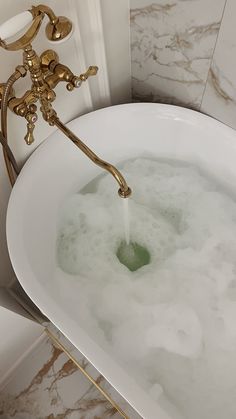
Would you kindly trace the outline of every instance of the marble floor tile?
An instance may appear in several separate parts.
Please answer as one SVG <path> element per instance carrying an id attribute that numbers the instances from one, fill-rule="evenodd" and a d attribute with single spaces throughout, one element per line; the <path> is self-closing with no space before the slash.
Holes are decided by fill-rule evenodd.
<path id="1" fill-rule="evenodd" d="M 156 0 L 152 1 L 146 0 L 131 0 L 131 10 L 130 14 L 131 24 L 132 83 L 134 100 L 161 102 L 176 104 L 199 109 L 201 102 L 216 41 L 225 4 L 225 0 Z"/>
<path id="2" fill-rule="evenodd" d="M 109 383 L 96 369 L 82 354 L 76 347 L 72 345 L 70 341 L 51 323 L 50 323 L 47 328 L 52 335 L 54 335 L 59 341 L 70 353 L 76 360 L 84 369 L 99 385 L 111 398 L 121 409 L 124 413 L 127 418 L 134 419 L 142 419 L 141 417 L 127 402 Z"/>
<path id="3" fill-rule="evenodd" d="M 15 371 L 0 393 L 0 418 L 5 419 L 90 419 L 109 418 L 118 419 L 122 417 L 114 407 L 80 371 L 61 349 L 55 346 L 49 338 L 45 335 L 37 346 L 25 359 L 22 363 Z"/>
<path id="4" fill-rule="evenodd" d="M 201 107 L 201 111 L 202 111 L 216 118 L 234 128 L 236 128 L 236 79 L 235 75 L 236 57 L 236 27 L 235 23 L 236 9 L 236 0 L 228 0 L 226 4 L 225 10 L 218 38 L 217 43 L 208 77 L 206 88 Z"/>

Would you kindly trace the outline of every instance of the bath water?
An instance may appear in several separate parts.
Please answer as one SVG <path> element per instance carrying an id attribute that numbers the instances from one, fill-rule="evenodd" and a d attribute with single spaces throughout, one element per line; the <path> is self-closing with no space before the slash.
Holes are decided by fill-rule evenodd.
<path id="1" fill-rule="evenodd" d="M 130 242 L 130 229 L 129 206 L 129 198 L 124 198 L 126 199 L 122 199 L 123 213 L 124 230 L 124 234 L 125 240 L 122 240 L 117 250 L 116 254 L 120 262 L 125 266 L 131 271 L 133 272 L 150 263 L 150 255 L 147 249 L 137 243 Z"/>
<path id="2" fill-rule="evenodd" d="M 150 263 L 150 254 L 148 250 L 142 246 L 137 243 L 130 242 L 128 243 L 124 241 L 122 241 L 119 246 L 116 254 L 120 262 L 121 263 L 125 266 L 132 272 L 133 272 Z"/>
<path id="3" fill-rule="evenodd" d="M 96 179 L 80 192 L 69 198 L 61 211 L 58 230 L 57 251 L 58 267 L 56 281 L 63 291 L 63 299 L 68 299 L 70 308 L 82 328 L 106 351 L 168 412 L 173 419 L 236 419 L 236 220 L 236 200 L 221 186 L 221 182 L 193 165 L 173 160 L 154 160 L 141 158 L 125 163 L 121 169 L 133 192 L 128 204 L 131 220 L 130 239 L 127 221 L 125 238 L 122 218 L 121 201 L 112 177 L 108 175 Z M 137 263 L 142 259 L 145 263 L 137 268 Z M 127 248 L 130 253 L 126 262 Z"/>

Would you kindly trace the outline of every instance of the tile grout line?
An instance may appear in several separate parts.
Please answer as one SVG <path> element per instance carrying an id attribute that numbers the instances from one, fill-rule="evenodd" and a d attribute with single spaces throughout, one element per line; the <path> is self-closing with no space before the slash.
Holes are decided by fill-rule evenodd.
<path id="1" fill-rule="evenodd" d="M 66 348 L 59 340 L 55 335 L 46 328 L 45 327 L 45 331 L 52 341 L 54 341 L 57 346 L 66 354 L 77 367 L 85 376 L 98 390 L 112 405 L 117 411 L 124 419 L 130 419 L 111 397 L 109 395 L 106 391 L 101 388 L 93 378 L 79 363 L 70 353 Z"/>
<path id="2" fill-rule="evenodd" d="M 203 103 L 204 96 L 205 96 L 207 84 L 208 84 L 208 80 L 211 68 L 212 63 L 218 41 L 219 36 L 223 19 L 224 17 L 226 6 L 228 0 L 225 0 L 225 1 L 221 17 L 219 30 L 217 35 L 216 38 L 216 39 L 212 54 L 210 61 L 210 63 L 206 79 L 206 81 L 203 92 L 201 102 L 199 107 L 199 111 L 201 112 L 201 108 Z"/>

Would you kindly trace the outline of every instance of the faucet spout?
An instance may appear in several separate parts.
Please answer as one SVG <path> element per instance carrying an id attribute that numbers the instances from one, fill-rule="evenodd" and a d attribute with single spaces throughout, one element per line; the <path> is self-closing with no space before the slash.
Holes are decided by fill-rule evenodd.
<path id="1" fill-rule="evenodd" d="M 129 197 L 132 192 L 126 181 L 123 176 L 117 168 L 111 164 L 101 159 L 80 139 L 67 127 L 64 125 L 56 115 L 51 117 L 50 122 L 63 132 L 84 154 L 97 165 L 102 168 L 108 171 L 116 180 L 119 185 L 118 193 L 120 197 L 125 198 Z"/>

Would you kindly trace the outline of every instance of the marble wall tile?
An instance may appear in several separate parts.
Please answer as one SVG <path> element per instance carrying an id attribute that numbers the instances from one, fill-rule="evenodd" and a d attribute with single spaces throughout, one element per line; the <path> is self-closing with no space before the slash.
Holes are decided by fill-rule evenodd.
<path id="1" fill-rule="evenodd" d="M 132 88 L 134 100 L 149 101 L 177 104 L 197 109 L 200 107 L 215 45 L 226 0 L 131 0 L 131 9 L 130 13 L 131 27 Z"/>
<path id="2" fill-rule="evenodd" d="M 236 129 L 236 25 L 235 21 L 236 17 L 236 0 L 227 0 L 224 14 L 211 66 L 208 77 L 206 88 L 201 107 L 201 111 L 202 111 L 218 119 Z"/>

